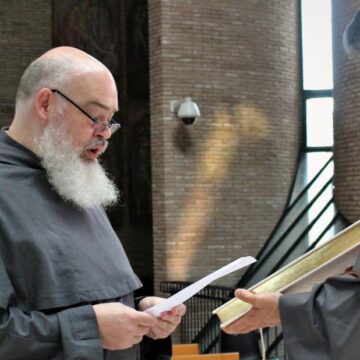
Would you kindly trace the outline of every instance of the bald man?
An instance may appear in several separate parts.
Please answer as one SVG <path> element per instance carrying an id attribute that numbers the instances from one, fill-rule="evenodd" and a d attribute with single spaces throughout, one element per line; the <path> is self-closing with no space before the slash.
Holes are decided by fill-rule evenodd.
<path id="1" fill-rule="evenodd" d="M 145 336 L 155 339 L 164 338 L 174 331 L 185 311 L 184 305 L 180 305 L 156 318 L 142 311 L 163 300 L 156 297 L 143 298 L 135 308 L 133 292 L 142 285 L 131 267 L 124 251 L 103 210 L 117 201 L 118 191 L 97 159 L 105 150 L 112 133 L 120 126 L 112 119 L 119 106 L 115 81 L 107 68 L 93 57 L 75 48 L 59 47 L 47 52 L 29 65 L 21 78 L 16 97 L 15 115 L 10 127 L 1 131 L 0 138 L 0 359 L 97 359 L 140 359 L 138 344 Z"/>

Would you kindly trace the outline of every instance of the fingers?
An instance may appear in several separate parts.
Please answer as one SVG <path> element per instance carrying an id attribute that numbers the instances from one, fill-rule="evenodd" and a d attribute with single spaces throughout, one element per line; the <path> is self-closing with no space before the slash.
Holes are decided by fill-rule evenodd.
<path id="1" fill-rule="evenodd" d="M 251 309 L 244 315 L 229 325 L 223 328 L 224 331 L 231 334 L 238 333 L 245 333 L 260 328 L 274 326 L 280 324 L 279 299 L 281 295 L 280 293 L 264 293 L 258 294 L 242 289 L 237 289 L 235 292 L 235 297 L 252 305 Z"/>
<path id="2" fill-rule="evenodd" d="M 163 312 L 157 320 L 157 324 L 152 327 L 150 332 L 148 336 L 154 339 L 164 338 L 170 335 L 176 328 L 180 324 L 182 316 L 186 313 L 186 306 L 183 304 L 179 304 L 181 305 L 176 306 L 169 311 Z"/>
<path id="3" fill-rule="evenodd" d="M 138 308 L 142 311 L 146 310 L 151 307 L 160 303 L 164 301 L 166 299 L 160 297 L 150 296 L 151 297 L 146 297 L 142 299 L 141 300 L 138 304 Z M 170 311 L 173 315 L 178 315 L 182 316 L 184 315 L 186 311 L 186 307 L 183 303 L 172 308 Z"/>
<path id="4" fill-rule="evenodd" d="M 138 326 L 149 327 L 155 325 L 156 321 L 156 318 L 155 318 L 151 315 L 147 313 L 143 312 L 134 311 L 134 315 L 136 323 Z"/>
<path id="5" fill-rule="evenodd" d="M 165 319 L 159 318 L 158 319 L 157 323 L 153 326 L 151 327 L 151 331 L 146 335 L 154 339 L 164 338 L 168 336 L 174 331 L 181 320 L 181 316 L 175 316 L 167 314 Z"/>
<path id="6" fill-rule="evenodd" d="M 151 324 L 150 330 L 146 335 L 154 339 L 164 338 L 170 335 L 176 328 L 180 324 L 182 316 L 186 313 L 186 307 L 183 303 L 174 307 L 169 311 L 163 312 L 158 318 L 152 317 L 156 321 L 152 326 Z M 165 300 L 165 299 L 158 297 L 147 297 L 140 300 L 138 305 L 139 309 L 143 311 Z M 147 316 L 151 316 L 148 313 Z"/>
<path id="7" fill-rule="evenodd" d="M 186 312 L 186 307 L 183 303 L 171 309 L 170 311 L 162 313 L 160 316 L 161 322 L 159 323 L 170 323 L 174 328 L 178 325 L 180 324 L 182 317 Z"/>
<path id="8" fill-rule="evenodd" d="M 235 292 L 235 296 L 239 299 L 248 303 L 252 305 L 256 305 L 257 298 L 255 294 L 250 291 L 243 289 L 237 289 Z"/>
<path id="9" fill-rule="evenodd" d="M 229 334 L 247 333 L 261 327 L 257 319 L 255 318 L 251 314 L 247 314 L 235 321 L 230 324 L 222 329 L 225 332 Z"/>
<path id="10" fill-rule="evenodd" d="M 157 321 L 157 319 L 149 314 L 137 311 L 120 303 L 106 303 L 102 304 L 98 304 L 93 306 L 97 321 L 100 335 L 103 347 L 110 350 L 116 350 L 125 349 L 141 341 L 144 335 L 148 334 L 151 330 L 151 327 L 155 325 Z"/>
<path id="11" fill-rule="evenodd" d="M 149 308 L 165 300 L 162 298 L 153 296 L 149 296 L 142 299 L 141 300 L 138 304 L 138 308 L 140 311 L 144 311 Z"/>
<path id="12" fill-rule="evenodd" d="M 158 322 L 158 324 L 152 327 L 147 335 L 149 337 L 155 340 L 158 339 L 162 339 L 167 337 L 173 332 L 176 327 L 173 327 L 168 324 L 159 324 Z"/>
<path id="13" fill-rule="evenodd" d="M 186 311 L 186 306 L 183 304 L 181 304 L 177 306 L 172 309 L 171 308 L 171 313 L 174 315 L 181 316 L 185 315 Z"/>
<path id="14" fill-rule="evenodd" d="M 169 311 L 165 312 L 163 312 L 160 316 L 161 319 L 169 322 L 178 325 L 181 321 L 182 316 L 186 313 L 186 306 L 183 304 L 179 304 L 181 305 L 176 306 Z"/>
<path id="15" fill-rule="evenodd" d="M 129 326 L 129 335 L 132 336 L 143 336 L 148 334 L 152 326 L 157 326 L 154 324 L 151 326 L 143 326 L 139 324 L 134 324 L 136 325 L 131 328 Z"/>

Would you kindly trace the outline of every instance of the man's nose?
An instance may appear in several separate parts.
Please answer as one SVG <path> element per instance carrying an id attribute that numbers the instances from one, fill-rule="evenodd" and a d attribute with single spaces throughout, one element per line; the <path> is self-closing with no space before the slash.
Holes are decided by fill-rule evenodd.
<path id="1" fill-rule="evenodd" d="M 107 127 L 109 126 L 103 126 L 105 127 L 94 132 L 95 137 L 96 136 L 100 136 L 107 140 L 112 136 L 112 133 L 111 128 Z"/>

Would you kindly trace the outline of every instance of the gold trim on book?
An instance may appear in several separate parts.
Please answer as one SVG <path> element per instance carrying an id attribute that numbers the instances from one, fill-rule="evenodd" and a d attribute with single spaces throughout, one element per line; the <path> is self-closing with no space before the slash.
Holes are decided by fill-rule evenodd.
<path id="1" fill-rule="evenodd" d="M 329 264 L 336 260 L 335 262 L 340 263 L 342 270 L 351 264 L 347 263 L 341 264 L 342 260 L 347 261 L 353 261 L 358 251 L 352 251 L 360 246 L 360 220 L 345 229 L 320 246 L 312 250 L 290 263 L 249 289 L 257 293 L 263 293 L 284 291 L 307 277 L 315 276 L 318 271 L 324 267 L 329 268 Z M 236 298 L 235 297 L 213 311 L 219 318 L 221 322 L 221 327 L 224 327 L 244 315 L 252 306 Z M 339 272 L 332 273 L 331 270 L 321 273 L 322 280 L 334 275 L 339 274 Z M 352 256 L 345 256 L 348 254 Z"/>

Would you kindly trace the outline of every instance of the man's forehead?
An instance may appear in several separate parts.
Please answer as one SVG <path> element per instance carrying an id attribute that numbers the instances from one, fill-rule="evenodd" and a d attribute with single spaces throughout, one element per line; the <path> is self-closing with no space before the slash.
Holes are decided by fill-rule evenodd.
<path id="1" fill-rule="evenodd" d="M 101 108 L 105 110 L 118 111 L 118 96 L 115 82 L 111 76 L 105 72 L 102 71 L 98 72 L 93 72 L 76 74 L 74 78 L 70 83 L 69 90 L 83 101 L 83 105 L 93 105 Z"/>
<path id="2" fill-rule="evenodd" d="M 116 101 L 116 106 L 111 106 L 106 104 L 100 100 L 89 100 L 85 102 L 85 105 L 92 105 L 100 108 L 106 111 L 109 111 L 116 112 L 119 110 Z"/>

